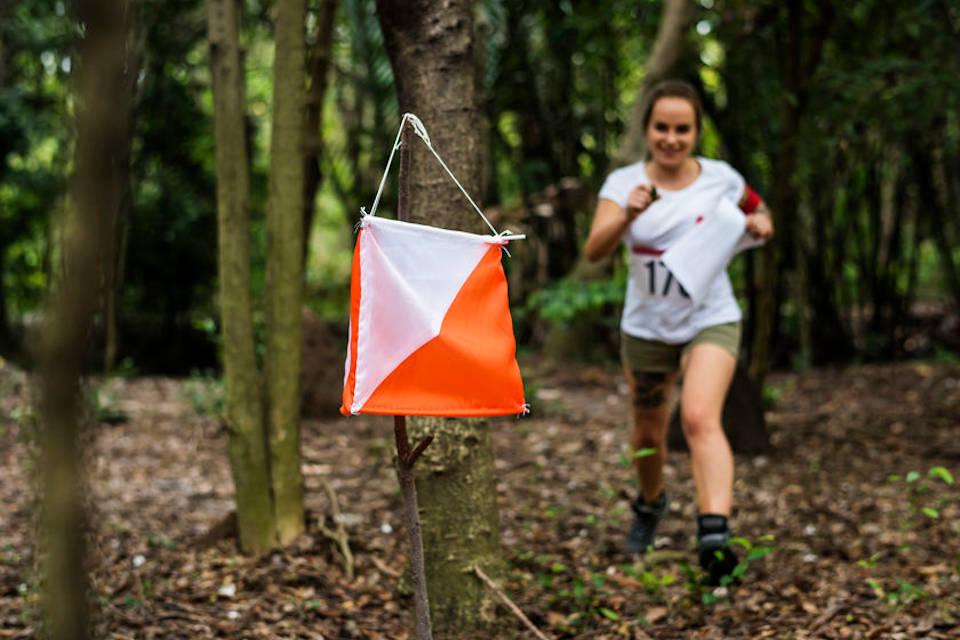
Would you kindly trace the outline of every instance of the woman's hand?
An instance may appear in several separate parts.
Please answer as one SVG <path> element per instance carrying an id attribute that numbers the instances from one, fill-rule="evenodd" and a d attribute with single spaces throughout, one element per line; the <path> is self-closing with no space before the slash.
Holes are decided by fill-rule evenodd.
<path id="1" fill-rule="evenodd" d="M 633 189 L 628 195 L 627 203 L 625 211 L 629 222 L 634 220 L 650 206 L 655 199 L 653 187 L 648 184 L 641 184 Z"/>
<path id="2" fill-rule="evenodd" d="M 764 240 L 768 240 L 772 238 L 774 234 L 773 224 L 770 217 L 767 213 L 757 212 L 746 215 L 746 231 L 753 237 Z"/>

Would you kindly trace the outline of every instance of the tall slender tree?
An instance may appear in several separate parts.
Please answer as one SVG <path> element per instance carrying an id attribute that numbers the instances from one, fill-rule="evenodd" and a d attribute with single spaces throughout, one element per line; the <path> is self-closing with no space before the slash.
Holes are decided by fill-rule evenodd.
<path id="1" fill-rule="evenodd" d="M 429 432 L 436 437 L 419 462 L 417 488 L 420 497 L 428 590 L 435 632 L 438 637 L 458 637 L 491 623 L 493 604 L 483 586 L 468 570 L 475 565 L 494 575 L 500 571 L 499 523 L 489 426 L 479 421 L 419 419 L 410 421 L 415 441 Z M 378 11 L 395 78 L 400 109 L 418 114 L 428 129 L 434 146 L 471 195 L 479 195 L 485 151 L 482 147 L 481 122 L 474 52 L 474 24 L 471 3 L 464 0 L 447 2 L 378 0 Z M 415 140 L 410 179 L 410 220 L 416 222 L 476 231 L 482 228 L 454 184 L 445 176 L 433 158 Z"/>
<path id="2" fill-rule="evenodd" d="M 122 165 L 129 157 L 122 151 L 124 135 L 122 118 L 117 118 L 111 98 L 120 92 L 124 81 L 123 48 L 127 30 L 123 19 L 129 3 L 110 0 L 83 0 L 77 4 L 77 16 L 83 28 L 76 85 L 76 148 L 75 171 L 71 186 L 73 207 L 63 240 L 64 271 L 51 301 L 40 355 L 41 373 L 41 462 L 44 502 L 43 516 L 44 524 L 43 548 L 45 588 L 44 604 L 47 635 L 54 640 L 84 640 L 90 636 L 85 551 L 86 530 L 83 503 L 84 478 L 79 430 L 83 414 L 82 366 L 89 347 L 105 255 L 108 251 L 108 213 L 115 210 L 121 190 Z"/>
<path id="3" fill-rule="evenodd" d="M 117 186 L 116 208 L 108 212 L 109 254 L 104 261 L 102 310 L 104 329 L 104 371 L 108 374 L 113 370 L 118 350 L 118 298 L 122 284 L 125 261 L 126 240 L 129 229 L 129 218 L 132 212 L 131 164 L 133 139 L 135 134 L 135 124 L 134 115 L 139 64 L 138 39 L 136 24 L 136 10 L 132 3 L 124 2 L 125 33 L 123 56 L 123 78 L 122 91 L 117 96 L 115 113 L 123 135 L 118 153 L 117 164 L 120 174 Z"/>
<path id="4" fill-rule="evenodd" d="M 223 360 L 226 394 L 226 422 L 230 432 L 229 452 L 235 487 L 239 535 L 242 548 L 257 555 L 273 547 L 274 524 L 263 417 L 264 411 L 259 375 L 255 355 L 250 276 L 249 168 L 244 130 L 244 73 L 239 38 L 239 3 L 234 0 L 211 0 L 207 3 L 215 119 L 219 252 L 219 298 L 223 336 Z"/>
<path id="5" fill-rule="evenodd" d="M 327 78 L 332 61 L 332 52 L 337 4 L 337 0 L 322 0 L 316 14 L 316 27 L 308 37 L 309 48 L 307 54 L 309 85 L 305 105 L 306 109 L 303 134 L 304 164 L 303 241 L 303 260 L 307 262 L 309 254 L 309 240 L 316 210 L 315 199 L 321 185 L 321 172 L 320 167 L 323 138 L 322 116 L 328 82 Z"/>
<path id="6" fill-rule="evenodd" d="M 773 164 L 776 168 L 770 195 L 771 210 L 778 232 L 769 248 L 763 253 L 758 288 L 757 316 L 750 352 L 749 370 L 752 378 L 762 384 L 770 365 L 770 353 L 784 293 L 785 279 L 781 277 L 784 266 L 793 262 L 791 252 L 795 230 L 796 204 L 793 195 L 793 182 L 797 165 L 802 120 L 809 103 L 812 80 L 820 63 L 833 18 L 832 6 L 825 2 L 817 3 L 816 23 L 810 28 L 804 24 L 808 13 L 800 0 L 789 0 L 786 4 L 787 33 L 785 45 L 789 53 L 784 59 L 782 73 L 784 84 L 781 142 Z"/>
<path id="7" fill-rule="evenodd" d="M 227 391 L 226 417 L 231 433 L 230 458 L 236 490 L 237 518 L 241 544 L 245 551 L 258 554 L 277 544 L 287 545 L 305 530 L 299 432 L 303 275 L 304 152 L 300 144 L 305 114 L 305 0 L 282 0 L 277 6 L 274 100 L 268 216 L 268 276 L 265 380 L 262 385 L 255 356 L 250 288 L 249 169 L 245 143 L 243 66 L 239 42 L 239 3 L 235 0 L 208 0 L 208 18 L 215 93 L 220 251 L 220 300 L 224 339 L 224 362 Z"/>
<path id="8" fill-rule="evenodd" d="M 299 455 L 300 375 L 302 362 L 303 244 L 304 165 L 301 144 L 305 111 L 305 0 L 278 0 L 277 5 L 270 182 L 267 222 L 268 246 L 267 268 L 268 272 L 266 381 L 268 397 L 268 427 L 271 457 L 270 462 L 278 539 L 281 544 L 287 544 L 304 531 L 303 484 Z"/>

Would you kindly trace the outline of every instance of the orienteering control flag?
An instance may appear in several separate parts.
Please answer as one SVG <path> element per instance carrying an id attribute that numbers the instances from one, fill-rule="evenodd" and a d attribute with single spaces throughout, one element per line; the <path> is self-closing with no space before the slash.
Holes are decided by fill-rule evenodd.
<path id="1" fill-rule="evenodd" d="M 454 231 L 367 215 L 362 219 L 352 264 L 350 329 L 341 414 L 416 415 L 470 417 L 521 414 L 526 410 L 507 295 L 507 285 L 501 263 L 501 246 L 507 243 L 506 239 Z"/>

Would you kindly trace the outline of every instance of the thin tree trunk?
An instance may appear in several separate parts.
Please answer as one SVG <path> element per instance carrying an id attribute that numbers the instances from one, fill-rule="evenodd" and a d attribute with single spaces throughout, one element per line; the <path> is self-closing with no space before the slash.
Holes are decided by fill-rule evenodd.
<path id="1" fill-rule="evenodd" d="M 85 26 L 85 34 L 79 45 L 79 66 L 77 74 L 76 161 L 72 184 L 74 215 L 63 249 L 66 268 L 52 299 L 40 354 L 41 388 L 40 392 L 42 477 L 44 500 L 44 604 L 47 632 L 53 640 L 84 640 L 90 636 L 86 567 L 83 454 L 79 432 L 83 400 L 81 389 L 82 364 L 90 343 L 104 257 L 108 250 L 104 195 L 118 193 L 123 132 L 113 110 L 111 98 L 120 92 L 123 79 L 124 3 L 111 0 L 83 0 L 77 6 L 79 19 Z"/>
<path id="2" fill-rule="evenodd" d="M 132 3 L 124 3 L 126 32 L 124 56 L 124 82 L 117 100 L 118 126 L 123 130 L 123 141 L 118 164 L 121 174 L 117 187 L 116 207 L 107 212 L 109 216 L 110 253 L 105 259 L 103 290 L 104 354 L 103 370 L 107 376 L 113 371 L 118 351 L 118 298 L 123 278 L 127 234 L 129 230 L 129 217 L 132 211 L 131 162 L 132 147 L 135 129 L 134 118 L 136 90 L 136 80 L 139 68 L 139 52 L 137 47 L 136 10 Z"/>
<path id="3" fill-rule="evenodd" d="M 244 75 L 239 39 L 240 3 L 236 0 L 208 0 L 207 6 L 215 120 L 219 246 L 219 298 L 223 336 L 223 355 L 226 392 L 226 420 L 230 433 L 229 455 L 235 488 L 240 546 L 247 553 L 260 554 L 270 549 L 274 541 L 274 521 L 270 491 L 262 393 L 255 355 L 250 284 L 250 260 L 249 169 L 244 130 Z"/>
<path id="4" fill-rule="evenodd" d="M 479 421 L 420 419 L 410 421 L 415 441 L 430 433 L 436 438 L 420 459 L 417 486 L 422 514 L 427 580 L 436 637 L 461 637 L 492 622 L 494 603 L 477 577 L 467 572 L 473 566 L 480 566 L 487 574 L 498 575 L 502 572 L 492 450 L 489 428 Z M 472 196 L 479 195 L 484 150 L 481 145 L 479 102 L 476 90 L 472 6 L 464 0 L 446 2 L 379 0 L 377 5 L 386 45 L 393 67 L 401 112 L 411 111 L 419 115 L 430 133 L 433 145 Z M 476 231 L 482 227 L 459 192 L 418 142 L 410 178 L 410 220 L 416 222 Z"/>
<path id="5" fill-rule="evenodd" d="M 9 312 L 5 287 L 0 281 L 0 353 L 8 358 L 14 355 L 17 348 L 16 342 L 10 327 L 9 318 Z M 0 273 L 4 273 L 6 264 L 6 254 L 8 247 L 5 241 L 0 241 Z"/>
<path id="6" fill-rule="evenodd" d="M 749 374 L 761 387 L 769 367 L 771 349 L 779 324 L 780 301 L 783 295 L 782 272 L 792 264 L 792 246 L 796 209 L 792 183 L 797 163 L 802 120 L 808 103 L 809 84 L 820 62 L 826 37 L 832 24 L 833 16 L 829 6 L 823 5 L 812 33 L 809 37 L 804 22 L 803 3 L 799 0 L 789 0 L 786 6 L 788 21 L 785 64 L 782 70 L 785 87 L 783 103 L 783 129 L 780 148 L 774 163 L 775 169 L 771 198 L 772 214 L 777 233 L 773 241 L 763 250 L 758 282 L 753 285 L 758 287 L 757 313 L 750 352 Z"/>
<path id="7" fill-rule="evenodd" d="M 954 258 L 955 241 L 950 213 L 955 210 L 944 161 L 942 149 L 935 149 L 928 157 L 920 152 L 914 153 L 914 161 L 920 187 L 921 200 L 925 203 L 931 219 L 932 234 L 937 248 L 941 269 L 944 273 L 955 306 L 960 310 L 960 267 Z"/>
<path id="8" fill-rule="evenodd" d="M 668 78 L 675 68 L 681 56 L 685 31 L 693 17 L 692 3 L 688 0 L 665 0 L 662 16 L 652 51 L 645 67 L 644 79 L 636 97 L 626 133 L 620 147 L 614 157 L 614 165 L 620 166 L 641 160 L 645 151 L 645 133 L 642 122 L 643 113 L 646 107 L 647 94 L 653 85 Z"/>
<path id="9" fill-rule="evenodd" d="M 10 325 L 6 291 L 1 280 L 0 283 L 0 353 L 10 357 L 17 347 Z M 6 91 L 6 86 L 8 59 L 12 54 L 6 46 L 4 40 L 5 33 L 0 30 L 0 91 Z M 2 233 L 0 237 L 0 273 L 5 273 L 7 251 L 12 240 L 12 234 Z M 11 8 L 11 2 L 0 2 L 0 23 L 5 23 Z M 11 145 L 7 144 L 0 148 L 0 154 L 6 154 Z"/>
<path id="10" fill-rule="evenodd" d="M 303 214 L 303 258 L 305 266 L 309 255 L 309 241 L 316 211 L 315 202 L 316 196 L 321 184 L 320 160 L 323 143 L 323 129 L 322 125 L 323 107 L 328 83 L 327 78 L 332 56 L 333 30 L 336 14 L 337 0 L 322 0 L 318 13 L 316 30 L 313 36 L 313 44 L 309 51 L 310 85 L 307 97 L 304 136 L 304 191 Z"/>
<path id="11" fill-rule="evenodd" d="M 801 301 L 796 311 L 800 318 L 800 339 L 806 362 L 815 366 L 848 360 L 853 352 L 850 334 L 844 322 L 839 302 L 844 284 L 840 277 L 847 240 L 833 223 L 842 187 L 848 180 L 842 151 L 825 159 L 823 168 L 809 176 L 808 183 L 821 186 L 812 193 L 800 196 L 805 206 L 797 213 L 796 269 L 798 276 L 802 275 L 806 283 L 794 294 L 796 300 Z"/>
<path id="12" fill-rule="evenodd" d="M 303 227 L 304 163 L 300 137 L 303 131 L 305 110 L 305 0 L 277 0 L 277 8 L 270 180 L 267 227 L 268 247 L 267 353 L 266 360 L 270 462 L 277 536 L 281 546 L 290 543 L 304 531 L 303 479 L 300 464 L 300 391 L 303 285 Z"/>

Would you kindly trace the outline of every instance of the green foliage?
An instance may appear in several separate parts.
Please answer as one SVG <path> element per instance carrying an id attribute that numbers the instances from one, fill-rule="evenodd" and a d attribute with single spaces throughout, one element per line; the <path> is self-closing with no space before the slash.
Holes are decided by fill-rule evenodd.
<path id="1" fill-rule="evenodd" d="M 576 322 L 587 322 L 605 324 L 618 323 L 619 319 L 614 309 L 622 306 L 625 294 L 626 278 L 625 272 L 619 271 L 610 279 L 591 281 L 580 281 L 570 278 L 565 278 L 548 287 L 533 294 L 525 306 L 525 311 L 538 317 L 553 325 L 570 326 Z"/>
<path id="2" fill-rule="evenodd" d="M 929 469 L 928 476 L 931 479 L 939 479 L 948 485 L 953 485 L 955 481 L 953 474 L 943 466 L 934 466 Z"/>
<path id="3" fill-rule="evenodd" d="M 63 3 L 50 0 L 12 3 L 0 23 L 4 75 L 0 87 L 0 265 L 3 269 L 0 298 L 5 308 L 0 321 L 0 349 L 10 350 L 8 316 L 17 318 L 34 309 L 41 303 L 48 284 L 51 258 L 48 240 L 55 212 L 63 209 L 62 195 L 66 185 L 65 176 L 69 160 L 71 129 L 62 125 L 68 114 L 68 80 L 72 62 L 72 25 Z"/>
<path id="4" fill-rule="evenodd" d="M 921 588 L 907 581 L 900 579 L 895 580 L 896 587 L 889 590 L 885 589 L 882 582 L 874 578 L 867 578 L 866 582 L 876 597 L 886 601 L 890 606 L 897 607 L 911 603 L 920 600 L 929 596 L 929 593 Z"/>
<path id="5" fill-rule="evenodd" d="M 642 448 L 637 450 L 633 450 L 629 448 L 625 448 L 620 451 L 619 458 L 621 467 L 628 470 L 633 464 L 637 460 L 655 455 L 657 452 L 657 448 Z"/>
<path id="6" fill-rule="evenodd" d="M 684 586 L 692 603 L 699 603 L 710 606 L 725 598 L 729 597 L 729 587 L 746 578 L 752 565 L 775 551 L 774 536 L 767 534 L 754 541 L 744 537 L 737 536 L 730 538 L 729 543 L 732 547 L 739 547 L 738 553 L 742 557 L 731 574 L 722 578 L 720 587 L 712 587 L 705 584 L 705 575 L 700 569 L 691 566 L 685 562 L 681 563 L 681 572 L 684 578 Z"/>
<path id="7" fill-rule="evenodd" d="M 925 475 L 916 470 L 909 470 L 905 476 L 893 474 L 888 477 L 889 481 L 901 486 L 905 490 L 909 507 L 908 515 L 900 524 L 905 528 L 914 528 L 924 522 L 939 520 L 942 509 L 951 502 L 952 494 L 943 492 L 938 485 L 945 485 L 951 488 L 955 483 L 954 475 L 945 467 L 937 465 L 929 468 Z"/>
<path id="8" fill-rule="evenodd" d="M 602 620 L 617 621 L 621 618 L 621 613 L 611 596 L 613 595 L 606 578 L 602 573 L 581 571 L 562 562 L 552 555 L 536 555 L 529 551 L 518 554 L 515 560 L 516 569 L 533 571 L 533 579 L 539 587 L 548 593 L 548 600 L 552 610 L 566 614 L 567 622 L 558 626 L 567 632 L 574 633 L 578 630 L 592 627 Z"/>
<path id="9" fill-rule="evenodd" d="M 660 13 L 659 4 L 605 0 L 577 5 L 575 11 L 571 3 L 525 3 L 488 0 L 483 3 L 482 20 L 486 28 L 484 66 L 488 118 L 492 124 L 490 140 L 493 166 L 487 200 L 512 203 L 570 176 L 580 176 L 587 184 L 598 185 L 607 171 L 609 157 L 618 142 L 643 75 L 643 61 L 656 34 Z"/>
<path id="10" fill-rule="evenodd" d="M 943 1 L 878 3 L 874 0 L 810 5 L 794 18 L 784 3 L 721 0 L 698 4 L 680 75 L 700 86 L 708 115 L 699 150 L 728 159 L 769 202 L 775 197 L 787 204 L 778 237 L 786 239 L 780 271 L 816 295 L 782 295 L 777 336 L 783 365 L 898 355 L 907 313 L 914 301 L 942 302 L 949 280 L 936 239 L 944 236 L 954 263 L 960 265 L 960 228 L 946 203 L 942 223 L 933 222 L 933 161 L 940 158 L 946 176 L 955 175 L 960 149 L 960 67 L 956 46 L 956 18 Z M 120 301 L 120 361 L 128 357 L 136 370 L 180 371 L 216 365 L 214 149 L 204 3 L 200 0 L 147 0 L 137 4 L 137 81 L 134 105 L 130 206 Z M 484 0 L 478 7 L 478 62 L 482 71 L 484 124 L 489 127 L 485 204 L 507 211 L 570 175 L 593 191 L 609 170 L 609 157 L 621 140 L 661 17 L 662 3 L 607 0 L 582 5 Z M 32 322 L 62 264 L 56 245 L 70 206 L 65 196 L 72 158 L 71 94 L 78 24 L 63 0 L 10 3 L 0 27 L 0 267 L 0 353 L 12 353 L 21 326 Z M 392 68 L 385 52 L 374 0 L 348 0 L 338 5 L 330 79 L 322 121 L 321 183 L 307 269 L 307 303 L 326 320 L 343 318 L 347 305 L 353 222 L 361 205 L 370 204 L 393 139 L 398 113 Z M 549 284 L 522 303 L 514 315 L 522 336 L 534 333 L 539 323 L 559 328 L 590 324 L 614 335 L 626 285 L 623 265 L 608 279 L 585 283 L 562 277 L 586 231 L 590 211 L 565 213 L 563 259 L 547 256 Z M 272 4 L 261 0 L 245 0 L 243 24 L 252 190 L 253 290 L 265 290 L 263 217 L 267 190 L 273 57 Z M 746 305 L 755 291 L 747 282 L 755 258 L 742 258 L 730 267 Z M 957 355 L 934 342 L 920 351 L 946 361 Z M 786 154 L 796 154 L 789 180 L 776 182 Z M 384 203 L 394 202 L 395 181 L 389 180 Z"/>
<path id="11" fill-rule="evenodd" d="M 763 403 L 765 410 L 774 410 L 782 397 L 782 391 L 780 388 L 770 384 L 765 384 L 762 391 Z"/>
<path id="12" fill-rule="evenodd" d="M 677 578 L 674 574 L 668 571 L 657 572 L 652 568 L 642 564 L 637 566 L 625 565 L 622 568 L 624 574 L 640 582 L 644 591 L 658 601 L 663 599 L 662 598 L 664 588 L 676 582 Z"/>

